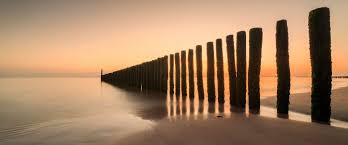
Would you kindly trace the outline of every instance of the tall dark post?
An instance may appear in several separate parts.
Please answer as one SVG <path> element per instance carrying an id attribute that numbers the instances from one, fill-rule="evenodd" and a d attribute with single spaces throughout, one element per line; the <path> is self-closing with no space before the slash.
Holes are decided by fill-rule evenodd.
<path id="1" fill-rule="evenodd" d="M 237 106 L 238 107 L 244 108 L 245 107 L 246 99 L 246 33 L 245 31 L 241 31 L 237 33 L 237 103 L 238 101 Z"/>
<path id="2" fill-rule="evenodd" d="M 236 90 L 237 92 L 236 83 L 236 76 L 235 61 L 234 44 L 234 40 L 233 35 L 228 35 L 226 38 L 227 49 L 228 67 L 229 77 L 229 81 L 230 99 L 230 104 L 231 106 L 235 106 L 236 104 Z"/>
<path id="3" fill-rule="evenodd" d="M 312 121 L 326 123 L 330 123 L 331 109 L 331 89 L 332 85 L 331 83 L 332 79 L 331 44 L 330 19 L 330 12 L 329 8 L 323 7 L 311 11 L 309 15 L 309 27 L 310 53 L 312 73 L 312 92 L 311 96 L 312 108 L 311 115 Z"/>
<path id="4" fill-rule="evenodd" d="M 217 39 L 216 42 L 216 49 L 217 71 L 218 90 L 218 102 L 220 103 L 224 103 L 224 76 L 223 59 L 222 43 L 222 39 Z"/>
<path id="5" fill-rule="evenodd" d="M 289 106 L 290 85 L 290 71 L 289 62 L 288 41 L 288 32 L 287 21 L 285 20 L 281 20 L 277 22 L 276 31 L 276 53 L 277 73 L 277 79 L 278 77 L 277 84 L 277 113 L 280 114 L 288 114 Z"/>
<path id="6" fill-rule="evenodd" d="M 182 90 L 182 96 L 187 96 L 187 90 L 186 75 L 186 51 L 184 50 L 182 51 L 181 52 L 181 83 L 182 87 L 181 92 Z"/>
<path id="7" fill-rule="evenodd" d="M 204 89 L 203 85 L 202 68 L 202 47 L 201 45 L 197 45 L 196 48 L 196 59 L 197 71 L 196 69 L 197 73 L 197 86 L 199 99 L 202 100 L 204 99 Z"/>
<path id="8" fill-rule="evenodd" d="M 193 49 L 189 49 L 188 56 L 188 63 L 189 79 L 189 96 L 190 98 L 194 98 L 194 71 L 193 56 Z"/>
<path id="9" fill-rule="evenodd" d="M 260 109 L 260 76 L 261 62 L 262 42 L 262 37 L 263 35 L 262 28 L 251 28 L 249 32 L 249 60 L 248 81 L 248 85 L 249 105 L 249 111 L 252 112 L 258 113 Z"/>
<path id="10" fill-rule="evenodd" d="M 174 74 L 174 55 L 172 54 L 170 54 L 170 71 L 169 75 L 170 79 L 169 85 L 170 91 L 169 90 L 170 94 L 174 94 L 174 78 L 173 80 Z"/>
<path id="11" fill-rule="evenodd" d="M 175 80 L 176 80 L 175 83 L 175 92 L 178 97 L 180 94 L 180 58 L 179 53 L 175 53 L 175 69 L 176 73 Z"/>
<path id="12" fill-rule="evenodd" d="M 207 45 L 207 79 L 208 97 L 208 101 L 210 102 L 214 102 L 215 100 L 215 75 L 214 70 L 215 72 L 214 65 L 214 49 L 213 42 L 208 42 Z"/>

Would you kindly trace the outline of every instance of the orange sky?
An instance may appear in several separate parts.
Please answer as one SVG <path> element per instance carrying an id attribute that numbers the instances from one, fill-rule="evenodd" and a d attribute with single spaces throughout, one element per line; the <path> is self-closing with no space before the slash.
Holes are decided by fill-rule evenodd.
<path id="1" fill-rule="evenodd" d="M 205 51 L 207 41 L 213 41 L 217 38 L 224 38 L 229 34 L 234 34 L 241 30 L 247 31 L 253 27 L 263 27 L 264 36 L 262 58 L 262 75 L 275 75 L 276 71 L 275 54 L 275 27 L 277 19 L 288 19 L 290 43 L 290 62 L 292 75 L 309 75 L 310 69 L 307 20 L 309 10 L 323 6 L 331 7 L 332 47 L 333 73 L 337 75 L 348 75 L 348 67 L 346 63 L 348 51 L 345 44 L 348 34 L 348 12 L 346 8 L 348 1 L 344 0 L 255 0 L 149 0 L 145 1 L 139 0 L 99 1 L 95 0 L 53 1 L 32 1 L 28 0 L 21 3 L 12 1 L 6 2 L 0 2 L 0 76 L 28 74 L 72 73 L 77 74 L 98 74 L 101 68 L 108 72 L 143 62 L 147 60 L 177 52 L 185 49 L 194 48 L 198 44 L 202 44 Z M 226 48 L 224 48 L 224 56 L 226 56 Z M 204 50 L 203 54 L 204 58 L 206 54 Z"/>

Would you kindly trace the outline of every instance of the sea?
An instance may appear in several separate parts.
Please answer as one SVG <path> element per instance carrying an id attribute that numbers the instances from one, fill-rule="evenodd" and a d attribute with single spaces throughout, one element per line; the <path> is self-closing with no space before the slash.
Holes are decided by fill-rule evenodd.
<path id="1" fill-rule="evenodd" d="M 210 104 L 205 101 L 200 102 L 197 96 L 191 100 L 187 97 L 166 95 L 166 93 L 161 93 L 150 91 L 142 91 L 138 89 L 114 86 L 107 83 L 101 82 L 99 77 L 18 77 L 12 77 L 10 78 L 0 78 L 0 145 L 98 145 L 111 144 L 115 141 L 134 133 L 150 129 L 160 120 L 166 119 L 170 120 L 184 118 L 203 119 L 212 114 L 230 114 L 229 109 L 226 109 L 226 103 L 222 111 L 215 106 Z M 261 98 L 273 97 L 276 95 L 277 77 L 261 77 L 260 85 L 261 89 Z M 311 88 L 311 77 L 292 77 L 291 82 L 291 94 L 297 93 L 310 92 Z M 348 86 L 348 79 L 333 79 L 333 89 Z M 267 114 L 264 116 L 275 116 L 274 108 L 262 107 L 261 114 Z M 228 78 L 225 78 L 225 95 L 229 100 L 228 82 Z M 300 114 L 299 120 L 307 117 L 306 115 Z"/>

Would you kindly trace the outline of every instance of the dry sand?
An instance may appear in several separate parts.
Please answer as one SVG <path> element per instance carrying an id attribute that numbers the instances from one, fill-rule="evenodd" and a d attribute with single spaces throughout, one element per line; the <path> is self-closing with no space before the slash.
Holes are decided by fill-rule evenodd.
<path id="1" fill-rule="evenodd" d="M 339 88 L 332 91 L 331 100 L 331 106 L 332 110 L 331 111 L 332 113 L 331 118 L 338 119 L 336 120 L 348 121 L 348 87 L 342 87 L 344 88 Z M 298 94 L 292 94 L 290 97 L 290 110 L 297 112 L 306 114 L 310 115 L 311 113 L 311 93 L 300 93 Z M 276 97 L 270 97 L 265 99 L 261 100 L 261 104 L 265 106 L 268 106 L 276 108 Z"/>
<path id="2" fill-rule="evenodd" d="M 168 119 L 164 119 L 158 122 L 158 124 L 151 129 L 132 135 L 114 142 L 115 145 L 344 145 L 348 143 L 348 130 L 320 124 L 300 122 L 276 118 L 268 118 L 255 115 L 247 117 L 241 114 L 235 114 L 230 118 L 219 118 L 211 117 L 205 120 L 201 119 L 197 120 L 190 120 L 182 119 L 174 121 L 169 121 Z"/>

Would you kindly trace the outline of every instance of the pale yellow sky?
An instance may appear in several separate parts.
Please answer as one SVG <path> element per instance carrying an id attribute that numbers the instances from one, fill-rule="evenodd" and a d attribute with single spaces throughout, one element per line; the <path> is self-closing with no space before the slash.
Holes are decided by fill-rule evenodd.
<path id="1" fill-rule="evenodd" d="M 291 74 L 296 75 L 309 75 L 310 67 L 307 24 L 309 11 L 317 7 L 326 6 L 331 9 L 332 45 L 333 73 L 337 75 L 348 75 L 348 68 L 346 64 L 348 51 L 346 44 L 348 33 L 348 13 L 346 9 L 348 1 L 344 0 L 237 0 L 121 0 L 108 1 L 94 0 L 63 0 L 57 1 L 31 0 L 0 1 L 0 76 L 12 74 L 20 75 L 24 74 L 77 73 L 99 74 L 101 68 L 108 72 L 143 62 L 148 60 L 180 51 L 184 49 L 194 48 L 198 44 L 203 45 L 203 57 L 206 57 L 206 42 L 213 41 L 217 38 L 224 38 L 229 34 L 234 34 L 241 30 L 247 31 L 253 27 L 263 27 L 264 37 L 262 59 L 262 75 L 275 75 L 276 71 L 275 54 L 275 29 L 276 21 L 280 19 L 287 19 L 289 28 Z M 226 57 L 226 47 L 223 53 Z"/>

